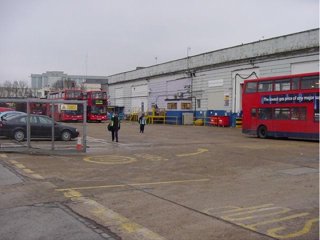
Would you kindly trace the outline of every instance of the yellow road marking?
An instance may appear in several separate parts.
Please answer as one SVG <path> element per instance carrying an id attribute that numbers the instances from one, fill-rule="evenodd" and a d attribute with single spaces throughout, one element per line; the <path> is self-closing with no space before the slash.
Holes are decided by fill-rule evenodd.
<path id="1" fill-rule="evenodd" d="M 15 164 L 19 163 L 18 162 L 14 160 L 10 160 L 10 163 Z"/>
<path id="2" fill-rule="evenodd" d="M 147 154 L 141 153 L 143 154 L 134 154 L 136 157 L 141 158 L 146 160 L 155 161 L 168 161 L 168 159 L 166 158 L 164 158 L 158 155 Z"/>
<path id="3" fill-rule="evenodd" d="M 294 214 L 279 218 L 275 218 L 268 220 L 263 221 L 249 224 L 241 223 L 241 221 L 254 219 L 255 218 L 261 218 L 273 216 L 283 214 L 293 210 L 289 208 L 279 207 L 269 207 L 274 205 L 272 204 L 263 204 L 265 205 L 256 206 L 245 208 L 241 208 L 234 206 L 227 206 L 220 208 L 211 208 L 204 211 L 208 213 L 212 211 L 219 215 L 223 219 L 232 222 L 244 228 L 249 229 L 254 231 L 258 231 L 259 226 L 282 222 L 298 218 L 302 218 L 310 214 L 306 212 Z M 270 229 L 266 229 L 266 235 L 273 237 L 277 239 L 285 239 L 297 237 L 309 233 L 312 228 L 316 222 L 319 222 L 319 218 L 315 218 L 307 221 L 301 230 L 295 232 L 289 233 L 288 232 L 280 234 L 285 231 L 287 227 L 278 227 Z M 229 210 L 222 210 L 227 209 Z M 222 215 L 227 214 L 224 216 Z"/>
<path id="4" fill-rule="evenodd" d="M 23 171 L 30 174 L 31 173 L 35 173 L 30 169 L 23 169 Z"/>
<path id="5" fill-rule="evenodd" d="M 282 214 L 290 211 L 292 210 L 288 208 L 274 207 L 275 208 L 271 208 L 263 209 L 266 211 L 274 209 L 282 209 L 276 212 L 261 214 L 248 216 L 240 218 L 229 218 L 229 216 L 226 217 L 226 219 L 233 221 L 239 221 L 251 219 L 256 218 L 266 217 L 276 215 Z M 244 214 L 248 213 L 247 211 L 246 213 L 242 213 Z"/>
<path id="6" fill-rule="evenodd" d="M 0 157 L 5 158 L 7 158 L 7 155 L 5 154 L 0 154 Z"/>
<path id="7" fill-rule="evenodd" d="M 80 192 L 73 190 L 69 190 L 65 192 L 64 191 L 64 196 L 68 198 L 77 198 L 82 197 L 82 194 Z"/>
<path id="8" fill-rule="evenodd" d="M 39 179 L 44 179 L 41 175 L 37 174 L 31 174 L 34 178 Z"/>
<path id="9" fill-rule="evenodd" d="M 266 207 L 274 206 L 274 204 L 266 204 L 262 205 L 256 206 L 245 208 L 240 208 L 224 211 L 223 210 L 224 215 L 225 213 L 234 212 L 238 212 L 242 211 L 251 210 L 258 209 Z"/>
<path id="10" fill-rule="evenodd" d="M 110 185 L 99 186 L 83 187 L 68 188 L 60 189 L 56 189 L 56 191 L 60 191 L 77 190 L 87 190 L 91 189 L 110 188 L 126 187 L 131 186 L 141 186 L 152 185 L 171 184 L 180 183 L 197 182 L 201 182 L 208 181 L 211 179 L 197 179 L 193 180 L 185 180 L 169 181 L 145 183 L 134 183 L 128 184 Z"/>
<path id="11" fill-rule="evenodd" d="M 84 158 L 83 160 L 89 162 L 101 164 L 126 164 L 137 161 L 136 160 L 136 159 L 132 157 L 123 156 L 113 155 L 106 155 L 102 156 L 93 156 Z"/>
<path id="12" fill-rule="evenodd" d="M 197 155 L 208 151 L 208 149 L 200 148 L 199 149 L 198 147 L 197 152 L 192 153 L 180 154 L 176 154 L 177 157 L 181 157 L 190 156 Z"/>
<path id="13" fill-rule="evenodd" d="M 254 229 L 257 225 L 258 226 L 264 225 L 277 222 L 280 222 L 296 218 L 303 217 L 309 215 L 309 213 L 298 213 L 300 214 L 296 214 L 281 218 L 275 219 L 270 220 L 261 222 L 255 224 L 249 225 L 247 225 L 247 227 L 252 228 Z"/>
<path id="14" fill-rule="evenodd" d="M 142 226 L 119 214 L 107 208 L 95 201 L 91 199 L 83 197 L 81 193 L 77 191 L 73 190 L 69 190 L 64 193 L 64 196 L 73 200 L 77 203 L 81 205 L 81 209 L 87 212 L 92 215 L 96 218 L 98 218 L 102 225 L 114 227 L 116 229 L 120 229 L 122 234 L 126 236 L 131 236 L 130 239 L 149 240 L 165 240 L 165 238 L 150 230 Z"/>
<path id="15" fill-rule="evenodd" d="M 215 208 L 211 208 L 203 210 L 204 213 L 210 214 L 211 212 L 218 213 L 225 211 L 227 211 L 223 209 L 230 209 L 230 208 L 234 210 L 235 209 L 241 209 L 240 207 L 234 206 L 223 206 L 225 207 Z"/>
<path id="16" fill-rule="evenodd" d="M 280 227 L 271 229 L 267 231 L 267 234 L 270 236 L 280 239 L 284 239 L 289 238 L 298 237 L 307 233 L 311 230 L 313 224 L 320 221 L 319 220 L 318 218 L 317 218 L 313 218 L 315 219 L 308 220 L 305 224 L 303 228 L 299 231 L 297 231 L 293 233 L 291 233 L 284 235 L 277 234 L 277 232 L 278 232 L 285 229 L 285 227 Z"/>
<path id="17" fill-rule="evenodd" d="M 15 163 L 15 166 L 21 169 L 27 168 L 22 164 L 17 163 L 16 165 Z"/>

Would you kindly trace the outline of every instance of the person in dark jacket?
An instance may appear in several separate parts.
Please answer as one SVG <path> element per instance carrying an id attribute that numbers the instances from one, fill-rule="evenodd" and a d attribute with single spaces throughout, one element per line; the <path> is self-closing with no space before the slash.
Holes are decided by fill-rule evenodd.
<path id="1" fill-rule="evenodd" d="M 111 124 L 110 122 L 112 137 L 112 141 L 116 140 L 117 143 L 118 141 L 118 132 L 120 129 L 120 122 L 119 118 L 117 114 L 114 114 L 111 118 Z"/>
<path id="2" fill-rule="evenodd" d="M 139 120 L 140 128 L 140 133 L 144 133 L 144 128 L 146 124 L 146 119 L 143 113 L 142 114 L 139 119 L 138 122 Z"/>

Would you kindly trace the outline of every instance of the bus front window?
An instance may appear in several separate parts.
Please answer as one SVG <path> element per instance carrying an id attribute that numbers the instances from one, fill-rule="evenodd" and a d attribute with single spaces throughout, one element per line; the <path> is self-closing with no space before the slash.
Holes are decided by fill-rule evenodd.
<path id="1" fill-rule="evenodd" d="M 246 85 L 246 87 L 245 92 L 248 93 L 255 93 L 257 90 L 257 82 L 248 82 Z"/>
<path id="2" fill-rule="evenodd" d="M 91 108 L 91 112 L 92 114 L 105 115 L 106 113 L 106 108 L 103 106 L 92 106 Z"/>

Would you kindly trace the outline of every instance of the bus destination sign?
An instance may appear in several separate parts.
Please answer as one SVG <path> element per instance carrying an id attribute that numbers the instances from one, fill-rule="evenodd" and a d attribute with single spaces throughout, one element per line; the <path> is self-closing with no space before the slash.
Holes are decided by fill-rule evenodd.
<path id="1" fill-rule="evenodd" d="M 61 104 L 61 110 L 66 110 L 77 111 L 77 104 Z"/>

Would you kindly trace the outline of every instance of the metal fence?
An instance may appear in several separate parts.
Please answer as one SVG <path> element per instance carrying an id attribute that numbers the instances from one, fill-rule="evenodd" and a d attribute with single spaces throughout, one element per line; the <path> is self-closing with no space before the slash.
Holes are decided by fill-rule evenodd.
<path id="1" fill-rule="evenodd" d="M 9 139 L 1 137 L 0 140 L 0 151 L 5 152 L 13 152 L 17 151 L 22 152 L 41 152 L 45 153 L 48 152 L 52 153 L 56 152 L 63 150 L 67 153 L 70 152 L 87 152 L 87 124 L 86 126 L 87 119 L 87 102 L 82 100 L 53 100 L 30 98 L 25 99 L 21 99 L 1 98 L 0 103 L 12 104 L 13 105 L 17 103 L 25 103 L 27 107 L 26 110 L 27 117 L 26 128 L 26 142 L 19 142 Z M 50 141 L 37 141 L 31 138 L 31 129 L 30 118 L 31 114 L 30 109 L 30 104 L 32 103 L 49 104 L 50 108 L 50 115 L 54 117 L 55 110 L 55 106 L 61 104 L 81 104 L 83 107 L 83 115 L 82 134 L 82 138 L 79 137 L 76 141 L 64 142 L 63 143 L 55 141 L 55 121 L 52 121 L 51 134 L 51 141 L 49 145 L 48 142 Z"/>

